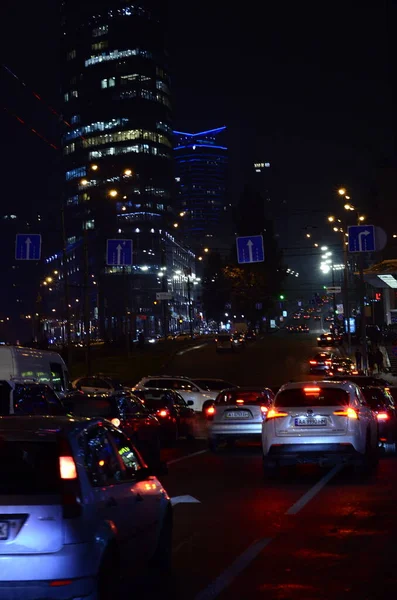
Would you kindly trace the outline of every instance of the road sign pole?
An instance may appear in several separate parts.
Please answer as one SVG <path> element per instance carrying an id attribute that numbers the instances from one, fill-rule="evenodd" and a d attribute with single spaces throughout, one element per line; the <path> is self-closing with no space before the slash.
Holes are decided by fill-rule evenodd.
<path id="1" fill-rule="evenodd" d="M 63 200 L 61 210 L 62 243 L 63 270 L 64 290 L 65 310 L 66 332 L 67 363 L 70 370 L 72 361 L 71 323 L 70 312 L 70 298 L 69 277 L 67 263 L 67 242 L 65 218 L 65 203 Z"/>
<path id="2" fill-rule="evenodd" d="M 361 343 L 362 349 L 363 369 L 365 373 L 367 373 L 368 367 L 368 350 L 367 345 L 366 326 L 365 303 L 365 285 L 363 269 L 364 263 L 364 257 L 362 253 L 359 256 L 359 275 L 360 297 L 361 328 Z"/>
<path id="3" fill-rule="evenodd" d="M 337 324 L 336 304 L 336 294 L 334 290 L 333 295 L 333 305 L 334 325 L 334 331 L 335 331 Z M 335 288 L 335 275 L 334 266 L 332 263 L 331 267 L 332 271 L 332 287 Z"/>
<path id="4" fill-rule="evenodd" d="M 343 294 L 344 302 L 344 319 L 346 324 L 346 329 L 348 341 L 348 354 L 351 354 L 351 336 L 350 323 L 349 300 L 349 287 L 348 264 L 348 250 L 347 246 L 345 242 L 345 236 L 343 230 L 342 235 L 343 250 L 344 262 L 344 296 Z M 343 229 L 345 230 L 345 226 Z"/>
<path id="5" fill-rule="evenodd" d="M 88 230 L 85 228 L 83 232 L 83 254 L 84 270 L 83 279 L 84 301 L 83 322 L 84 326 L 85 358 L 87 375 L 91 375 L 91 366 L 90 321 L 90 306 L 89 283 L 89 261 L 88 238 Z"/>

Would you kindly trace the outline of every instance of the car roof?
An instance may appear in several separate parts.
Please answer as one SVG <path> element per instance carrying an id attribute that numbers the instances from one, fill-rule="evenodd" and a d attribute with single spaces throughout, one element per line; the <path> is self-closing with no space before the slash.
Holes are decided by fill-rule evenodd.
<path id="1" fill-rule="evenodd" d="M 339 381 L 325 380 L 320 381 L 310 381 L 294 382 L 290 382 L 285 384 L 280 388 L 279 392 L 290 389 L 300 389 L 305 387 L 309 387 L 318 386 L 322 388 L 336 388 L 343 389 L 348 392 L 354 392 L 357 388 L 356 384 L 346 380 Z"/>
<path id="2" fill-rule="evenodd" d="M 193 377 L 192 380 L 193 381 L 197 382 L 204 381 L 208 382 L 209 381 L 218 382 L 222 382 L 226 380 L 219 378 L 207 377 L 209 378 L 203 377 Z"/>
<path id="3" fill-rule="evenodd" d="M 2 433 L 10 434 L 14 432 L 20 437 L 25 435 L 32 439 L 46 438 L 50 438 L 61 432 L 67 434 L 84 429 L 88 423 L 102 422 L 104 419 L 92 419 L 85 417 L 51 416 L 33 415 L 31 416 L 5 416 L 0 417 L 0 438 Z"/>
<path id="4" fill-rule="evenodd" d="M 230 387 L 220 391 L 219 393 L 230 392 L 235 392 L 239 393 L 244 392 L 256 392 L 266 390 L 270 390 L 272 389 L 268 386 L 238 386 L 234 387 Z"/>

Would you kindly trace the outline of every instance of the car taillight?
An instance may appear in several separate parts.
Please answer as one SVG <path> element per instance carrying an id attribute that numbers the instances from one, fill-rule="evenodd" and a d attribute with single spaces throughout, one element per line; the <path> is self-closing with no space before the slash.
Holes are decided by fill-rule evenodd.
<path id="1" fill-rule="evenodd" d="M 169 416 L 169 411 L 166 409 L 160 409 L 162 410 L 157 410 L 157 412 L 156 414 L 160 417 L 165 418 Z"/>
<path id="2" fill-rule="evenodd" d="M 288 414 L 289 413 L 280 411 L 280 412 L 275 409 L 269 409 L 266 414 L 266 418 L 267 420 L 275 418 L 284 417 L 288 416 Z"/>
<path id="3" fill-rule="evenodd" d="M 317 361 L 313 360 L 311 360 L 310 359 L 309 364 L 314 365 L 318 364 L 317 363 Z"/>
<path id="4" fill-rule="evenodd" d="M 377 413 L 377 419 L 380 421 L 384 421 L 389 419 L 389 415 L 385 412 L 381 412 Z"/>
<path id="5" fill-rule="evenodd" d="M 117 428 L 119 428 L 121 424 L 121 423 L 120 419 L 116 418 L 112 418 L 111 421 L 112 424 Z"/>
<path id="6" fill-rule="evenodd" d="M 242 399 L 237 399 L 236 402 L 236 404 L 244 404 L 244 400 Z"/>
<path id="7" fill-rule="evenodd" d="M 73 456 L 59 456 L 59 463 L 60 475 L 62 480 L 70 480 L 77 479 L 77 474 L 76 465 Z"/>
<path id="8" fill-rule="evenodd" d="M 332 361 L 328 360 L 326 360 L 325 363 L 327 365 L 331 365 L 332 363 Z"/>
<path id="9" fill-rule="evenodd" d="M 260 409 L 261 411 L 262 418 L 265 419 L 268 412 L 268 407 L 264 405 L 261 405 Z"/>
<path id="10" fill-rule="evenodd" d="M 209 416 L 214 415 L 216 411 L 215 412 L 215 407 L 213 406 L 209 406 L 206 410 L 206 414 Z"/>
<path id="11" fill-rule="evenodd" d="M 350 407 L 346 408 L 348 409 L 342 410 L 334 411 L 334 415 L 339 416 L 345 416 L 351 419 L 356 420 L 358 419 L 358 414 L 356 410 Z"/>
<path id="12" fill-rule="evenodd" d="M 77 473 L 77 469 L 70 445 L 65 438 L 61 438 L 58 443 L 59 461 L 59 470 L 61 482 L 61 494 L 63 513 L 63 518 L 76 518 L 80 516 L 82 511 L 81 502 L 81 491 Z"/>

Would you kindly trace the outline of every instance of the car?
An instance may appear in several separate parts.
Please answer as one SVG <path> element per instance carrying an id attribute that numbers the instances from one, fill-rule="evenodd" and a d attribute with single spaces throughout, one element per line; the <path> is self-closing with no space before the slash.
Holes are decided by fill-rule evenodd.
<path id="1" fill-rule="evenodd" d="M 122 392 L 116 392 L 112 394 L 87 394 L 77 391 L 68 395 L 65 400 L 65 405 L 70 414 L 81 417 L 100 417 L 107 419 L 122 431 L 132 442 L 137 448 L 149 466 L 160 473 L 162 466 L 160 455 L 160 437 L 161 429 L 159 421 L 145 407 L 139 399 L 130 393 Z"/>
<path id="2" fill-rule="evenodd" d="M 14 415 L 18 416 L 29 415 L 65 415 L 67 412 L 63 402 L 49 385 L 33 382 L 13 380 L 7 381 L 8 380 L 0 381 L 0 416 Z"/>
<path id="3" fill-rule="evenodd" d="M 223 390 L 223 389 L 237 387 L 233 384 L 227 381 L 222 379 L 210 378 L 195 378 L 191 379 L 192 383 L 198 387 L 202 392 L 219 392 Z"/>
<path id="4" fill-rule="evenodd" d="M 324 333 L 317 337 L 317 345 L 321 347 L 325 346 L 326 347 L 336 346 L 337 345 L 341 343 L 341 341 L 338 336 L 333 335 L 335 334 L 329 333 Z"/>
<path id="5" fill-rule="evenodd" d="M 310 331 L 310 329 L 308 325 L 300 325 L 298 328 L 298 333 L 309 333 Z"/>
<path id="6" fill-rule="evenodd" d="M 222 441 L 233 442 L 238 439 L 256 438 L 260 439 L 263 419 L 275 395 L 270 388 L 264 387 L 241 387 L 224 390 L 218 395 L 212 407 L 207 409 L 207 418 L 209 421 L 209 436 L 208 440 L 211 451 L 216 451 Z"/>
<path id="7" fill-rule="evenodd" d="M 367 402 L 375 414 L 378 422 L 379 441 L 382 448 L 386 453 L 395 453 L 397 448 L 397 419 L 396 408 L 393 397 L 387 389 L 371 386 L 361 388 L 364 396 Z"/>
<path id="8" fill-rule="evenodd" d="M 309 361 L 309 371 L 314 374 L 319 373 L 323 373 L 327 374 L 331 366 L 334 355 L 328 352 L 321 352 L 314 355 Z"/>
<path id="9" fill-rule="evenodd" d="M 262 432 L 263 466 L 265 476 L 275 475 L 280 467 L 286 465 L 296 465 L 302 463 L 315 463 L 321 465 L 352 463 L 362 470 L 366 470 L 377 463 L 378 451 L 378 427 L 377 420 L 358 386 L 350 382 L 290 382 L 281 387 L 266 415 Z"/>
<path id="10" fill-rule="evenodd" d="M 215 339 L 216 351 L 217 353 L 224 352 L 230 352 L 234 351 L 234 349 L 233 336 L 229 333 L 226 334 L 224 333 L 220 334 L 218 334 Z"/>
<path id="11" fill-rule="evenodd" d="M 170 442 L 175 442 L 181 437 L 186 437 L 194 440 L 196 428 L 196 413 L 190 408 L 193 404 L 193 401 L 186 402 L 182 396 L 177 391 L 170 389 L 165 389 L 151 388 L 149 389 L 139 390 L 135 392 L 136 396 L 144 403 L 145 408 L 153 414 L 159 422 L 161 427 L 161 437 L 163 441 Z"/>
<path id="12" fill-rule="evenodd" d="M 257 337 L 255 330 L 248 330 L 245 335 L 245 338 L 247 342 L 256 341 Z"/>
<path id="13" fill-rule="evenodd" d="M 299 326 L 291 325 L 287 326 L 284 328 L 290 333 L 297 333 L 299 330 Z"/>
<path id="14" fill-rule="evenodd" d="M 2 598 L 15 600 L 66 599 L 108 600 L 119 597 L 118 586 L 121 574 L 131 576 L 152 564 L 169 570 L 172 545 L 172 509 L 169 497 L 160 482 L 154 477 L 128 438 L 109 422 L 99 419 L 31 416 L 18 418 L 0 417 L 0 498 L 1 506 L 0 577 Z"/>
<path id="15" fill-rule="evenodd" d="M 241 333 L 237 333 L 232 335 L 233 350 L 240 350 L 246 347 L 246 342 L 245 335 Z"/>
<path id="16" fill-rule="evenodd" d="M 321 321 L 321 316 L 319 315 L 314 315 L 313 318 L 313 320 L 317 321 Z"/>
<path id="17" fill-rule="evenodd" d="M 332 376 L 335 375 L 346 375 L 344 376 L 353 375 L 359 375 L 355 364 L 350 358 L 333 355 L 335 356 L 332 359 L 331 364 L 328 371 L 328 375 Z"/>
<path id="18" fill-rule="evenodd" d="M 108 376 L 100 374 L 97 374 L 92 376 L 81 377 L 73 381 L 72 385 L 74 389 L 76 389 L 89 394 L 106 393 L 112 393 L 126 390 L 127 388 L 121 384 L 121 382 Z"/>
<path id="19" fill-rule="evenodd" d="M 332 322 L 334 321 L 334 317 L 330 315 L 328 315 L 323 319 L 327 322 Z"/>
<path id="20" fill-rule="evenodd" d="M 198 412 L 203 412 L 203 406 L 206 401 L 213 400 L 217 397 L 218 390 L 207 390 L 205 384 L 202 389 L 199 384 L 195 384 L 192 380 L 186 377 L 165 375 L 161 376 L 148 376 L 141 379 L 136 385 L 133 390 L 134 391 L 147 388 L 172 389 L 180 393 L 186 402 L 193 401 L 192 409 Z"/>
<path id="21" fill-rule="evenodd" d="M 372 386 L 379 387 L 385 387 L 390 390 L 390 384 L 387 380 L 373 376 L 347 374 L 343 375 L 334 375 L 328 379 L 335 381 L 349 381 L 354 383 L 360 387 Z"/>
<path id="22" fill-rule="evenodd" d="M 300 313 L 296 313 L 294 314 L 293 315 L 293 319 L 299 319 L 301 318 L 301 314 Z"/>

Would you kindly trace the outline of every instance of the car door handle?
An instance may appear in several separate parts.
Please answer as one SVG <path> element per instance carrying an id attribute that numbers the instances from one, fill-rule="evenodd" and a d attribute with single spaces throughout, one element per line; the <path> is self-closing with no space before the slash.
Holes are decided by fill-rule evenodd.
<path id="1" fill-rule="evenodd" d="M 140 493 L 137 493 L 136 496 L 136 502 L 143 502 L 144 498 L 143 497 Z"/>
<path id="2" fill-rule="evenodd" d="M 117 502 L 115 498 L 114 497 L 111 497 L 107 500 L 106 505 L 108 507 L 115 507 L 117 506 Z"/>

